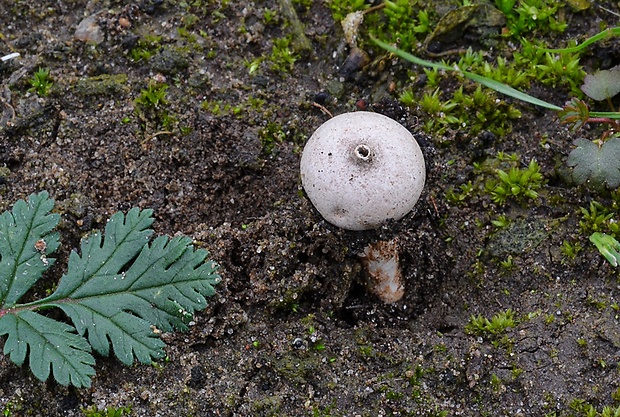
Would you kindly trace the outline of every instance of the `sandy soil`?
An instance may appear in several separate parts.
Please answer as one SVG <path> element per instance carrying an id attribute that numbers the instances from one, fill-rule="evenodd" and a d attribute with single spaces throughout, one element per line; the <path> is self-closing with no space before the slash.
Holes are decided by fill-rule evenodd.
<path id="1" fill-rule="evenodd" d="M 619 387 L 620 333 L 618 323 L 619 276 L 579 230 L 580 208 L 595 199 L 611 207 L 610 195 L 572 186 L 562 174 L 565 159 L 576 137 L 596 138 L 591 130 L 572 134 L 552 113 L 514 102 L 522 113 L 505 136 L 450 130 L 439 137 L 423 133 L 420 113 L 397 104 L 400 92 L 421 69 L 369 49 L 373 64 L 345 78 L 339 71 L 348 53 L 341 29 L 322 0 L 294 8 L 310 46 L 291 45 L 297 60 L 274 67 L 270 59 L 275 42 L 296 30 L 281 1 L 232 2 L 143 0 L 126 5 L 118 1 L 0 1 L 0 53 L 20 52 L 20 57 L 0 65 L 3 110 L 0 131 L 0 211 L 36 191 L 47 190 L 57 203 L 62 245 L 56 265 L 30 296 L 35 297 L 57 283 L 70 252 L 90 229 L 102 229 L 111 213 L 133 207 L 154 208 L 156 234 L 188 234 L 221 265 L 222 282 L 208 309 L 197 314 L 189 333 L 166 334 L 167 359 L 150 366 L 124 367 L 113 358 L 98 358 L 92 389 L 77 389 L 39 380 L 0 356 L 0 407 L 6 416 L 82 416 L 85 408 L 131 407 L 131 416 L 578 416 L 575 399 L 603 410 Z M 312 103 L 319 103 L 335 115 L 364 107 L 391 116 L 413 131 L 427 160 L 427 186 L 417 207 L 402 220 L 368 232 L 345 232 L 323 221 L 302 192 L 298 170 L 303 143 L 328 116 Z M 472 166 L 494 158 L 499 152 L 518 153 L 524 163 L 536 158 L 546 181 L 536 201 L 497 206 L 482 192 L 458 205 L 446 199 L 446 191 L 481 176 Z M 386 305 L 368 293 L 359 254 L 370 241 L 397 240 L 407 295 L 396 304 Z M 564 11 L 570 30 L 555 41 L 597 33 L 604 24 L 613 25 L 617 17 L 594 5 L 584 12 Z M 516 324 L 499 334 L 466 332 L 472 314 L 487 317 L 512 309 Z M 619 64 L 617 39 L 593 47 L 582 62 L 589 69 Z M 165 101 L 150 107 L 139 104 L 140 92 L 155 82 L 168 84 Z M 45 97 L 30 91 L 30 80 L 37 68 L 49 68 L 53 87 Z M 533 93 L 559 104 L 569 98 L 567 89 L 533 86 Z M 585 248 L 570 261 L 559 251 L 563 241 L 578 242 Z M 91 16 L 86 42 L 74 38 L 79 23 Z M 510 227 L 499 230 L 490 223 L 501 213 L 512 219 Z M 265 10 L 275 11 L 275 20 L 265 21 Z M 618 13 L 616 2 L 604 2 L 607 9 Z M 500 264 L 510 257 L 513 267 Z"/>

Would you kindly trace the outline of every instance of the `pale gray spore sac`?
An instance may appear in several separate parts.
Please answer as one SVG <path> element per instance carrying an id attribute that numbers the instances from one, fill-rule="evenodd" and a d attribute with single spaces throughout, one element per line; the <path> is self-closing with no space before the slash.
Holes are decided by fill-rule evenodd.
<path id="1" fill-rule="evenodd" d="M 304 147 L 300 167 L 302 184 L 310 200 L 322 216 L 330 223 L 347 230 L 364 230 L 378 228 L 388 219 L 400 220 L 413 208 L 419 198 L 425 184 L 425 163 L 420 147 L 409 131 L 396 121 L 376 113 L 359 111 L 339 115 L 329 120 L 318 128 Z"/>

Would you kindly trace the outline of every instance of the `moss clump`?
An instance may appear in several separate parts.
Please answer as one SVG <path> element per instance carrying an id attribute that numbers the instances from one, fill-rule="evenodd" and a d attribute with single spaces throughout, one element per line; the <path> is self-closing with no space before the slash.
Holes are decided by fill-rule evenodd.
<path id="1" fill-rule="evenodd" d="M 276 373 L 294 383 L 301 385 L 308 383 L 308 379 L 314 376 L 322 365 L 322 360 L 323 356 L 309 352 L 302 352 L 298 354 L 295 352 L 289 352 L 276 361 L 273 366 Z"/>
<path id="2" fill-rule="evenodd" d="M 74 87 L 74 92 L 81 96 L 110 96 L 128 92 L 130 90 L 127 86 L 128 76 L 125 74 L 115 74 L 113 75 L 107 74 L 85 78 L 79 80 Z"/>
<path id="3" fill-rule="evenodd" d="M 487 248 L 491 256 L 502 259 L 512 256 L 517 256 L 531 251 L 540 245 L 543 241 L 549 237 L 547 230 L 551 223 L 540 218 L 530 218 L 524 219 L 514 219 L 506 227 L 502 228 L 492 236 L 487 244 Z"/>

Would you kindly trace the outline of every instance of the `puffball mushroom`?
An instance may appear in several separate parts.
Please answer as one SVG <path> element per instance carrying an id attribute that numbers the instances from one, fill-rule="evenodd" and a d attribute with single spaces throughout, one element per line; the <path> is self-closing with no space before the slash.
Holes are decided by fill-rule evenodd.
<path id="1" fill-rule="evenodd" d="M 339 115 L 326 122 L 317 129 L 308 141 L 303 150 L 300 169 L 302 185 L 312 203 L 325 220 L 334 225 L 349 230 L 365 230 L 378 228 L 388 220 L 399 220 L 411 211 L 421 195 L 425 181 L 425 163 L 420 147 L 410 132 L 397 122 L 385 116 L 376 113 L 359 111 Z M 392 242 L 376 242 L 368 245 L 360 256 L 369 276 L 370 289 L 386 303 L 396 302 L 404 295 L 404 289 L 399 265 L 398 244 Z"/>
<path id="2" fill-rule="evenodd" d="M 317 129 L 305 145 L 301 160 L 301 181 L 308 197 L 320 214 L 331 224 L 349 230 L 365 230 L 378 228 L 389 219 L 399 220 L 412 209 L 420 197 L 425 181 L 425 163 L 420 147 L 409 131 L 396 121 L 377 113 L 361 111 L 339 115 L 327 121 Z"/>

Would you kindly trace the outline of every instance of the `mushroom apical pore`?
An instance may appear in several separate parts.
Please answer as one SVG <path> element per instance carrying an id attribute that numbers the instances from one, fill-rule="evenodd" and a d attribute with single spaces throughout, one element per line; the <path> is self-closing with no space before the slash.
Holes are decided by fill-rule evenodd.
<path id="1" fill-rule="evenodd" d="M 330 223 L 347 230 L 364 230 L 377 228 L 390 219 L 399 220 L 411 210 L 420 197 L 425 181 L 425 163 L 420 147 L 410 132 L 397 122 L 385 116 L 376 113 L 360 111 L 338 115 L 319 127 L 305 145 L 301 160 L 301 176 L 302 184 L 310 200 L 322 216 Z"/>

